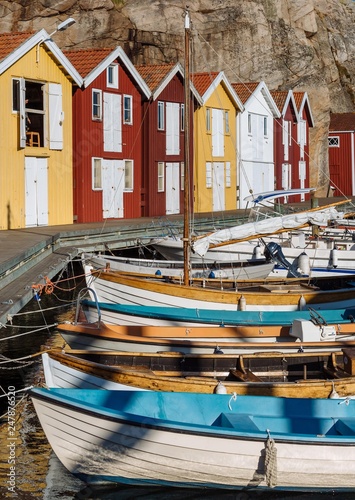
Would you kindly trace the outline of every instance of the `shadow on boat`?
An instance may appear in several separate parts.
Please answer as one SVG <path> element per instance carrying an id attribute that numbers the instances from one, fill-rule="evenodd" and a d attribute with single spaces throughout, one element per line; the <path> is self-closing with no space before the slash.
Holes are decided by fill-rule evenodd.
<path id="1" fill-rule="evenodd" d="M 73 499 L 82 500 L 100 499 L 105 500 L 200 500 L 294 500 L 333 500 L 337 498 L 344 500 L 354 500 L 354 493 L 342 493 L 341 495 L 334 492 L 325 493 L 269 491 L 243 490 L 244 491 L 220 490 L 211 491 L 201 488 L 176 488 L 160 487 L 112 486 L 87 486 L 80 490 Z"/>

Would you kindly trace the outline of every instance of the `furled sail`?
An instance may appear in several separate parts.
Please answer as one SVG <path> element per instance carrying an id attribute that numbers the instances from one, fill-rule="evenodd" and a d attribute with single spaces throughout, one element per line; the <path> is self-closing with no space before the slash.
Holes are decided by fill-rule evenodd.
<path id="1" fill-rule="evenodd" d="M 252 239 L 286 231 L 292 229 L 297 229 L 309 225 L 313 225 L 322 226 L 327 225 L 328 221 L 343 218 L 344 212 L 338 212 L 334 206 L 313 211 L 307 211 L 279 217 L 273 217 L 254 222 L 243 224 L 229 228 L 223 229 L 197 239 L 192 244 L 192 251 L 203 257 L 206 254 L 209 248 L 225 245 L 231 243 Z"/>

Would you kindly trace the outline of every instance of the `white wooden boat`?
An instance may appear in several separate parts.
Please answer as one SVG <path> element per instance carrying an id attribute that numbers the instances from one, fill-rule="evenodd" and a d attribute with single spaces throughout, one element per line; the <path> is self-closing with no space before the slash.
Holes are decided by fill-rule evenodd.
<path id="1" fill-rule="evenodd" d="M 74 349 L 98 350 L 105 351 L 148 352 L 152 353 L 161 352 L 180 352 L 188 354 L 202 354 L 225 353 L 231 354 L 250 353 L 263 350 L 271 352 L 276 349 L 281 352 L 316 351 L 331 351 L 355 345 L 355 331 L 353 327 L 349 333 L 338 333 L 335 327 L 325 327 L 301 320 L 296 320 L 289 335 L 282 335 L 282 330 L 276 335 L 269 334 L 267 329 L 247 335 L 243 335 L 243 328 L 237 327 L 169 327 L 108 325 L 104 323 L 62 323 L 57 326 L 58 331 L 69 346 Z"/>
<path id="2" fill-rule="evenodd" d="M 30 393 L 37 415 L 52 449 L 67 470 L 87 483 L 115 482 L 136 485 L 148 485 L 184 487 L 223 488 L 258 490 L 330 491 L 344 493 L 355 489 L 355 400 L 286 398 L 216 394 L 180 393 L 148 391 L 112 391 L 77 389 L 56 389 L 34 388 Z"/>
<path id="3" fill-rule="evenodd" d="M 351 286 L 339 286 L 336 280 L 318 278 L 316 281 L 286 279 L 251 281 L 240 281 L 211 279 L 207 278 L 191 280 L 188 285 L 178 280 L 166 279 L 159 277 L 136 275 L 104 270 L 97 271 L 85 268 L 87 286 L 92 290 L 91 295 L 92 300 L 105 303 L 194 308 L 235 310 L 239 309 L 251 311 L 295 311 L 301 309 L 306 305 L 318 310 L 325 309 L 334 309 L 350 307 L 355 303 L 355 288 Z"/>
<path id="4" fill-rule="evenodd" d="M 235 356 L 223 354 L 188 355 L 175 352 L 158 353 L 120 352 L 98 352 L 82 350 L 54 350 L 41 354 L 46 387 L 51 388 L 75 388 L 115 390 L 153 390 L 179 392 L 220 393 L 304 398 L 351 397 L 355 396 L 355 348 L 329 352 L 304 352 L 288 354 L 280 352 L 244 354 Z"/>
<path id="5" fill-rule="evenodd" d="M 169 260 L 149 259 L 130 257 L 126 257 L 111 255 L 83 253 L 81 257 L 83 267 L 90 266 L 94 269 L 103 269 L 108 268 L 115 271 L 119 271 L 128 273 L 163 276 L 171 276 L 183 278 L 184 270 L 182 260 Z M 211 277 L 220 278 L 229 278 L 241 280 L 250 279 L 259 279 L 266 278 L 273 270 L 274 264 L 271 260 L 251 258 L 244 261 L 239 260 L 230 262 L 222 261 L 224 262 L 195 263 L 191 263 L 191 269 L 190 276 L 193 278 Z"/>

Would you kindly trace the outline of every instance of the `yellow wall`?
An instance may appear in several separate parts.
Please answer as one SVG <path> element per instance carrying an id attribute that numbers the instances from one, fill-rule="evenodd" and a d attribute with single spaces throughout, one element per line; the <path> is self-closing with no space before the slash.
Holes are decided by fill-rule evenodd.
<path id="1" fill-rule="evenodd" d="M 213 208 L 212 188 L 206 188 L 206 162 L 230 162 L 231 178 L 231 186 L 225 189 L 225 210 L 232 210 L 236 208 L 236 116 L 237 109 L 226 92 L 223 84 L 220 84 L 203 106 L 197 109 L 194 114 L 194 209 L 195 213 L 211 212 Z M 212 157 L 212 134 L 206 131 L 206 108 L 214 108 L 229 111 L 229 126 L 230 132 L 224 136 L 224 157 Z"/>
<path id="2" fill-rule="evenodd" d="M 25 156 L 47 157 L 48 165 L 48 225 L 73 223 L 72 152 L 72 83 L 47 51 L 40 45 L 39 50 L 35 47 L 26 54 L 4 73 L 0 77 L 0 94 L 2 98 L 0 109 L 0 199 L 1 206 L 0 219 L 0 229 L 12 229 L 25 227 L 25 189 L 24 174 Z M 63 151 L 51 150 L 47 147 L 40 148 L 32 147 L 19 148 L 19 119 L 18 114 L 12 112 L 12 81 L 14 77 L 37 81 L 44 83 L 57 83 L 62 85 L 62 99 L 64 115 L 63 128 Z M 49 106 L 46 97 L 45 107 Z"/>

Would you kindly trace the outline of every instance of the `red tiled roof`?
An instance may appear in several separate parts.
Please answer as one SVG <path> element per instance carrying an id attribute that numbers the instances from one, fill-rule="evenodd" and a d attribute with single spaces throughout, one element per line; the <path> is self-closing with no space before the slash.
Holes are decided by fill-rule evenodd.
<path id="1" fill-rule="evenodd" d="M 300 92 L 294 91 L 293 94 L 297 108 L 298 112 L 300 109 L 300 107 L 305 94 L 305 92 Z"/>
<path id="2" fill-rule="evenodd" d="M 330 113 L 330 122 L 329 131 L 355 131 L 355 113 L 348 112 L 350 113 Z"/>
<path id="3" fill-rule="evenodd" d="M 6 57 L 16 49 L 29 38 L 34 35 L 35 31 L 28 31 L 26 32 L 20 32 L 4 33 L 0 34 L 0 60 L 2 60 Z"/>
<path id="4" fill-rule="evenodd" d="M 63 52 L 68 59 L 78 72 L 84 78 L 102 62 L 109 54 L 113 52 L 114 48 L 103 48 L 101 49 L 88 49 L 68 50 Z"/>
<path id="5" fill-rule="evenodd" d="M 154 65 L 142 65 L 134 66 L 144 80 L 152 92 L 156 90 L 164 79 L 175 66 L 174 62 L 170 64 Z"/>
<path id="6" fill-rule="evenodd" d="M 288 94 L 288 91 L 272 91 L 271 94 L 280 112 L 282 112 L 285 105 Z"/>
<path id="7" fill-rule="evenodd" d="M 242 103 L 245 104 L 245 103 L 258 86 L 260 82 L 250 82 L 248 83 L 232 83 L 232 87 L 236 92 Z"/>
<path id="8" fill-rule="evenodd" d="M 191 76 L 191 80 L 198 93 L 202 96 L 204 95 L 207 90 L 211 85 L 218 75 L 220 73 L 216 72 L 206 72 L 202 73 L 193 73 Z"/>

